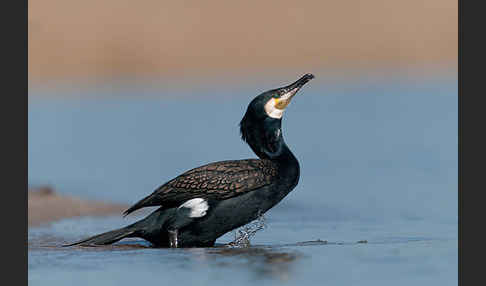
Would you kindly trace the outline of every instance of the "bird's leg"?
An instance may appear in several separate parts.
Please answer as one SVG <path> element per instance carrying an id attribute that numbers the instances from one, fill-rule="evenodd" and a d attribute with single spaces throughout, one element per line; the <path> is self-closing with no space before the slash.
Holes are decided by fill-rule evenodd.
<path id="1" fill-rule="evenodd" d="M 169 244 L 171 248 L 177 248 L 178 246 L 178 230 L 176 229 L 174 230 L 168 230 L 169 240 Z"/>

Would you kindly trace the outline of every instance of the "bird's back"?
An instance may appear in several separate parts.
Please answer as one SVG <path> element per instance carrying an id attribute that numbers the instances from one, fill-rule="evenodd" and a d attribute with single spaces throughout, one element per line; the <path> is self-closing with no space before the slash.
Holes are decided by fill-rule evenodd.
<path id="1" fill-rule="evenodd" d="M 161 206 L 164 208 L 169 208 L 178 206 L 191 199 L 198 198 L 222 200 L 238 196 L 272 183 L 277 180 L 278 174 L 278 169 L 276 164 L 270 160 L 262 159 L 245 159 L 243 160 L 229 160 L 210 163 L 190 170 L 169 181 L 158 188 L 150 195 L 135 204 L 123 213 L 126 215 L 140 208 L 152 206 Z"/>

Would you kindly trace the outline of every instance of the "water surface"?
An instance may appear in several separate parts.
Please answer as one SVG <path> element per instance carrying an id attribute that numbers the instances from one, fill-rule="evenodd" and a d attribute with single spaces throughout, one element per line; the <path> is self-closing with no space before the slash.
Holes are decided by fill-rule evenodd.
<path id="1" fill-rule="evenodd" d="M 407 82 L 387 79 L 371 83 L 358 82 L 343 86 L 330 86 L 316 78 L 297 95 L 283 117 L 283 135 L 302 166 L 300 184 L 278 205 L 266 214 L 267 228 L 257 233 L 250 249 L 229 249 L 224 247 L 188 249 L 154 249 L 141 240 L 126 241 L 120 246 L 97 248 L 58 248 L 59 244 L 128 224 L 138 217 L 81 218 L 64 220 L 45 227 L 29 229 L 29 284 L 34 285 L 83 284 L 128 285 L 147 283 L 206 285 L 246 285 L 264 280 L 267 284 L 313 285 L 317 283 L 335 285 L 457 285 L 457 80 Z M 59 192 L 86 198 L 132 204 L 150 193 L 158 186 L 184 171 L 200 165 L 219 160 L 253 158 L 251 151 L 239 138 L 238 124 L 250 100 L 265 88 L 224 86 L 205 89 L 196 96 L 174 92 L 168 95 L 156 90 L 137 93 L 136 89 L 118 89 L 109 93 L 94 89 L 84 91 L 88 96 L 71 99 L 47 98 L 32 91 L 29 100 L 29 185 L 51 183 Z M 220 245 L 230 242 L 235 237 L 230 233 L 217 240 Z"/>

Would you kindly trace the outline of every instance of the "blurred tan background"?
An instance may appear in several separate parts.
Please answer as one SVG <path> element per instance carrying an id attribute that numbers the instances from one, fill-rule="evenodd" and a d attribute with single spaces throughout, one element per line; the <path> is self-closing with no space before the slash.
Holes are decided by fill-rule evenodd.
<path id="1" fill-rule="evenodd" d="M 180 1 L 146 0 L 135 1 L 121 0 L 30 0 L 29 5 L 29 81 L 36 82 L 55 80 L 92 78 L 103 79 L 126 77 L 160 77 L 173 78 L 204 75 L 216 76 L 231 73 L 259 75 L 270 72 L 283 72 L 298 69 L 298 73 L 321 69 L 347 69 L 359 72 L 366 72 L 371 69 L 404 68 L 413 67 L 438 73 L 444 67 L 457 68 L 458 36 L 458 5 L 456 0 L 400 0 L 288 1 Z"/>

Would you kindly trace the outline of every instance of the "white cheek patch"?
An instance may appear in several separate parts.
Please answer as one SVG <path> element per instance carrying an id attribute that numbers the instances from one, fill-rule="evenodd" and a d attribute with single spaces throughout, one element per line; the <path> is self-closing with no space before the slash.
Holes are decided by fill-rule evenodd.
<path id="1" fill-rule="evenodd" d="M 178 207 L 181 208 L 186 208 L 190 209 L 190 212 L 189 217 L 194 218 L 202 217 L 207 214 L 206 213 L 209 208 L 208 204 L 204 199 L 200 198 L 196 198 L 187 201 L 180 206 Z"/>
<path id="2" fill-rule="evenodd" d="M 282 118 L 284 110 L 276 108 L 275 106 L 275 102 L 276 103 L 274 98 L 273 98 L 267 102 L 264 107 L 266 114 L 270 117 L 278 119 Z"/>

